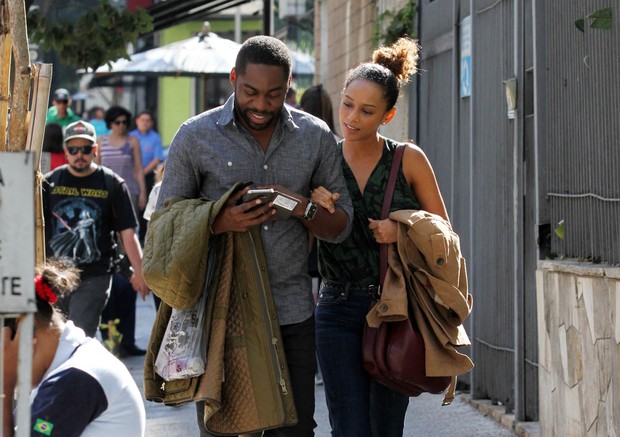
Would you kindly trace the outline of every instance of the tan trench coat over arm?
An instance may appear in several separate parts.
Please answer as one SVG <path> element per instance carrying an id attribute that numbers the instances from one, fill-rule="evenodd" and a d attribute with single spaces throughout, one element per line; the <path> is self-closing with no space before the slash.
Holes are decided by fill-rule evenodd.
<path id="1" fill-rule="evenodd" d="M 458 235 L 452 231 L 450 223 L 438 216 L 425 211 L 403 210 L 390 213 L 390 219 L 399 222 L 397 243 L 390 245 L 388 252 L 388 270 L 383 286 L 381 298 L 369 313 L 367 319 L 370 326 L 377 326 L 383 321 L 403 320 L 407 315 L 407 302 L 411 303 L 412 314 L 425 341 L 426 353 L 426 370 L 428 376 L 454 376 L 464 374 L 473 368 L 473 363 L 469 357 L 457 351 L 457 347 L 469 345 L 470 341 L 462 324 L 472 310 L 472 298 L 468 291 L 465 261 L 461 253 Z"/>

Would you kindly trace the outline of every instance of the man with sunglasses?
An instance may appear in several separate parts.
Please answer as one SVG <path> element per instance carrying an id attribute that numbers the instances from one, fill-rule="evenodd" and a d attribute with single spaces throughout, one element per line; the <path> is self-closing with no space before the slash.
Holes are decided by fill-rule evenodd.
<path id="1" fill-rule="evenodd" d="M 65 127 L 64 148 L 68 164 L 57 168 L 45 176 L 46 181 L 43 185 L 43 202 L 45 222 L 47 256 L 51 258 L 70 257 L 81 271 L 81 283 L 78 289 L 67 298 L 59 300 L 59 306 L 73 323 L 84 330 L 88 336 L 94 337 L 100 322 L 101 313 L 110 294 L 111 280 L 111 265 L 113 253 L 113 234 L 117 232 L 134 271 L 131 281 L 133 288 L 145 297 L 149 291 L 141 272 L 141 248 L 134 230 L 137 223 L 130 196 L 124 180 L 108 168 L 97 165 L 94 161 L 97 151 L 95 128 L 89 122 L 77 121 Z"/>
<path id="2" fill-rule="evenodd" d="M 56 123 L 64 128 L 70 124 L 80 120 L 79 116 L 75 115 L 71 108 L 71 97 L 69 91 L 63 88 L 59 88 L 53 93 L 52 106 L 49 108 L 46 119 L 46 124 Z"/>

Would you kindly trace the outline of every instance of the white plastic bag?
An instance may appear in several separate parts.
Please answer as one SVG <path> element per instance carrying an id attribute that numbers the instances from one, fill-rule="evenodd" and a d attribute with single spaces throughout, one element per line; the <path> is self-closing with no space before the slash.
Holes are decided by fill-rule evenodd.
<path id="1" fill-rule="evenodd" d="M 204 374 L 207 348 L 207 340 L 203 339 L 206 298 L 206 292 L 203 295 L 192 309 L 184 310 L 173 309 L 155 362 L 155 370 L 163 379 L 167 381 L 198 376 Z"/>

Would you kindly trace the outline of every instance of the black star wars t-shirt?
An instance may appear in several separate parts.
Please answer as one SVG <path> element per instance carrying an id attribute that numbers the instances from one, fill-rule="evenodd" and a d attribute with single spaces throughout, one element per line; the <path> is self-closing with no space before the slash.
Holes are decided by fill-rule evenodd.
<path id="1" fill-rule="evenodd" d="M 109 272 L 112 257 L 113 233 L 138 226 L 127 187 L 121 178 L 106 168 L 98 167 L 96 171 L 85 177 L 74 177 L 64 165 L 45 175 L 47 180 L 43 184 L 43 198 L 45 222 L 47 258 L 69 257 L 82 271 L 81 278 L 99 275 Z"/>

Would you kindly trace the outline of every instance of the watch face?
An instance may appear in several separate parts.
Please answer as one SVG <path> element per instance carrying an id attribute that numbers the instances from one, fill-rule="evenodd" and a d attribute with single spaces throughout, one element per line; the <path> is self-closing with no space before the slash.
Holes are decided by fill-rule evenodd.
<path id="1" fill-rule="evenodd" d="M 318 208 L 316 204 L 314 202 L 310 201 L 306 209 L 304 216 L 306 220 L 310 220 L 313 219 L 316 214 Z"/>

